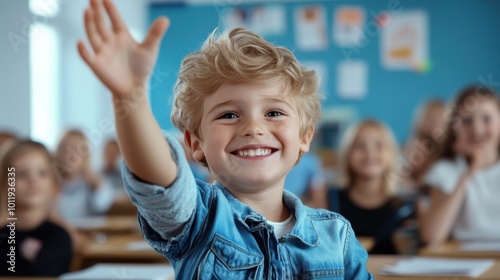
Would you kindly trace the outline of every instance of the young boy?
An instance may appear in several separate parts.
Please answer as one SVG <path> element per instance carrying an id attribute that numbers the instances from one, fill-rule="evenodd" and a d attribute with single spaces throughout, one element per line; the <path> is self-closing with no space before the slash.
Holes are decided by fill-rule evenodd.
<path id="1" fill-rule="evenodd" d="M 320 111 L 315 72 L 303 69 L 290 51 L 274 46 L 249 31 L 237 29 L 218 37 L 211 35 L 200 50 L 189 55 L 183 61 L 175 88 L 176 97 L 171 121 L 184 133 L 184 139 L 194 158 L 208 167 L 216 183 L 211 185 L 194 179 L 179 142 L 172 136 L 163 134 L 149 108 L 146 96 L 147 80 L 156 60 L 159 44 L 169 23 L 166 18 L 156 19 L 143 43 L 139 44 L 133 40 L 113 4 L 108 0 L 102 1 L 112 24 L 112 30 L 107 27 L 99 0 L 91 0 L 91 7 L 85 11 L 85 26 L 94 54 L 90 54 L 82 42 L 77 43 L 81 56 L 99 78 L 111 91 L 114 103 L 118 139 L 126 164 L 122 169 L 127 191 L 139 211 L 139 219 L 145 238 L 153 248 L 167 257 L 174 267 L 177 279 L 373 279 L 364 266 L 368 255 L 357 241 L 349 223 L 338 214 L 324 210 L 314 210 L 303 206 L 298 198 L 284 190 L 285 175 L 308 149 Z"/>

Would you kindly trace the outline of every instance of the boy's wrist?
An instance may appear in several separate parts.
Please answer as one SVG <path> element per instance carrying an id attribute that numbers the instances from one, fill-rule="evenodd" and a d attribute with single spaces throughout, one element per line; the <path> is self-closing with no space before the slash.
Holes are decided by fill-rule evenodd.
<path id="1" fill-rule="evenodd" d="M 142 85 L 134 86 L 134 87 L 124 92 L 118 92 L 112 91 L 112 98 L 114 102 L 133 101 L 139 101 L 143 99 L 146 99 L 147 95 L 147 86 L 148 85 L 144 84 Z"/>
<path id="2" fill-rule="evenodd" d="M 147 91 L 145 86 L 135 87 L 125 94 L 121 94 L 113 92 L 112 97 L 113 106 L 117 115 L 121 116 L 125 116 L 129 114 L 133 110 L 145 105 L 149 106 L 148 104 Z"/>

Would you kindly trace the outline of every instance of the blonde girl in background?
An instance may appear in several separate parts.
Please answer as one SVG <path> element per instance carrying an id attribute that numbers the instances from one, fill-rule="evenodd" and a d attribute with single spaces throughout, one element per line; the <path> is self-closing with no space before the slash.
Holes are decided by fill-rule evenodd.
<path id="1" fill-rule="evenodd" d="M 478 87 L 470 87 L 463 90 L 457 97 L 453 104 L 447 125 L 447 138 L 440 149 L 439 160 L 433 165 L 423 182 L 431 187 L 429 209 L 424 213 L 419 213 L 419 218 L 421 229 L 421 238 L 425 244 L 441 243 L 451 237 L 456 240 L 500 240 L 500 204 L 498 200 L 500 196 L 500 102 L 498 94 L 489 89 Z"/>
<path id="2" fill-rule="evenodd" d="M 56 159 L 58 170 L 62 180 L 62 189 L 59 201 L 59 212 L 62 218 L 73 224 L 77 223 L 83 219 L 93 215 L 105 213 L 112 205 L 114 198 L 114 193 L 111 183 L 100 176 L 92 170 L 90 162 L 90 146 L 85 136 L 81 131 L 75 130 L 69 130 L 63 136 L 57 148 Z"/>
<path id="3" fill-rule="evenodd" d="M 0 228 L 0 276 L 57 276 L 69 270 L 72 254 L 72 244 L 70 236 L 64 228 L 49 219 L 53 204 L 57 198 L 59 190 L 59 182 L 52 166 L 52 159 L 48 151 L 42 144 L 31 141 L 22 141 L 13 145 L 4 156 L 1 164 L 2 216 Z M 11 193 L 15 195 L 15 209 L 12 216 L 7 210 L 8 201 L 7 196 L 12 197 Z M 7 269 L 12 266 L 7 262 L 11 259 L 7 254 L 11 253 L 11 245 L 15 248 L 15 263 L 14 272 Z M 10 242 L 7 237 L 11 235 L 11 230 L 15 230 L 15 243 Z M 8 217 L 16 217 L 14 228 Z"/>
<path id="4" fill-rule="evenodd" d="M 396 196 L 396 178 L 395 174 L 398 149 L 392 133 L 388 127 L 375 120 L 365 120 L 349 128 L 342 139 L 340 153 L 338 175 L 338 188 L 329 189 L 329 206 L 330 210 L 338 212 L 350 221 L 357 236 L 372 237 L 375 242 L 369 253 L 376 254 L 395 254 L 396 250 L 392 240 L 393 233 L 412 213 L 412 209 Z"/>

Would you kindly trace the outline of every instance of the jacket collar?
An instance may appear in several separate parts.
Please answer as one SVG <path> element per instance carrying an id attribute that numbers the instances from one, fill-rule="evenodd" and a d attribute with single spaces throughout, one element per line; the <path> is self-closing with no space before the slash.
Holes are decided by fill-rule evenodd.
<path id="1" fill-rule="evenodd" d="M 302 203 L 300 199 L 292 193 L 285 190 L 283 194 L 283 200 L 285 205 L 294 216 L 295 220 L 295 224 L 291 231 L 283 236 L 284 241 L 294 238 L 297 239 L 306 245 L 314 247 L 319 246 L 319 237 L 317 233 L 312 220 L 307 214 L 307 208 Z M 232 209 L 234 219 L 238 221 L 246 228 L 250 231 L 254 232 L 267 227 L 269 230 L 271 226 L 266 222 L 266 218 L 248 206 L 237 199 L 223 186 L 219 183 L 215 181 L 215 185 L 221 189 L 229 203 Z"/>
<path id="2" fill-rule="evenodd" d="M 286 240 L 287 239 L 295 237 L 307 245 L 315 247 L 319 245 L 319 237 L 315 228 L 312 220 L 307 214 L 307 208 L 303 205 L 301 200 L 291 192 L 285 190 L 283 198 L 285 204 L 294 215 L 296 220 L 296 224 L 289 233 L 283 236 Z"/>

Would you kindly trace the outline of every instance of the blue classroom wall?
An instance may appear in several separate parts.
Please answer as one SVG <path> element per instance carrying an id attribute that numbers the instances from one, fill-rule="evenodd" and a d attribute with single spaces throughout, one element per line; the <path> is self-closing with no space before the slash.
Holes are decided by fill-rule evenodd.
<path id="1" fill-rule="evenodd" d="M 427 12 L 429 23 L 429 56 L 432 62 L 432 69 L 426 73 L 387 70 L 381 65 L 379 36 L 370 37 L 365 47 L 351 54 L 349 58 L 365 60 L 368 65 L 368 94 L 363 100 L 344 100 L 337 95 L 335 87 L 335 70 L 338 62 L 345 60 L 345 50 L 334 44 L 331 33 L 334 9 L 342 5 L 361 6 L 365 9 L 366 25 L 374 21 L 374 14 L 388 9 L 388 4 L 392 1 L 354 1 L 310 1 L 276 2 L 285 7 L 287 26 L 285 33 L 279 36 L 266 37 L 269 41 L 292 49 L 299 60 L 304 61 L 318 60 L 327 63 L 327 78 L 323 82 L 324 91 L 327 96 L 323 103 L 324 108 L 350 107 L 355 109 L 359 118 L 371 117 L 384 121 L 392 128 L 400 144 L 404 143 L 411 132 L 414 112 L 421 103 L 433 97 L 450 100 L 464 85 L 486 83 L 499 91 L 500 85 L 500 0 L 459 0 L 421 1 L 401 0 L 399 4 L 404 12 L 419 9 Z M 149 8 L 149 22 L 163 15 L 170 17 L 171 25 L 162 43 L 157 66 L 151 81 L 150 99 L 153 112 L 163 129 L 170 130 L 175 129 L 169 120 L 174 86 L 181 61 L 185 55 L 198 49 L 206 38 L 218 25 L 221 11 L 228 8 L 227 1 L 214 1 L 213 4 L 195 5 L 154 3 Z M 294 48 L 294 15 L 296 7 L 317 4 L 325 8 L 327 18 L 328 50 L 319 52 L 304 52 Z"/>

